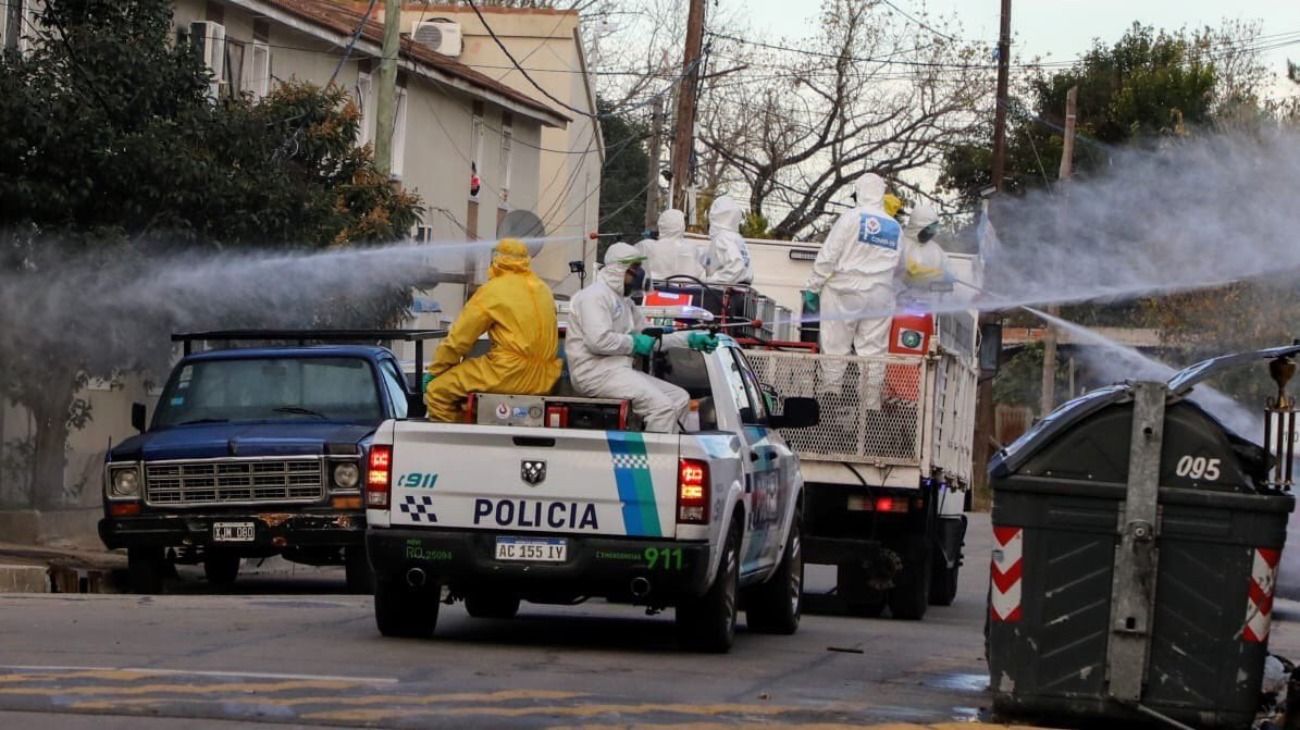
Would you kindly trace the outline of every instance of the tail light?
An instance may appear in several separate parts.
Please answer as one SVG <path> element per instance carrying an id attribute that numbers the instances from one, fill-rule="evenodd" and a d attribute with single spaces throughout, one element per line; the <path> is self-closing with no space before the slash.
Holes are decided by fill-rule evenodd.
<path id="1" fill-rule="evenodd" d="M 881 496 L 873 498 L 855 495 L 849 495 L 846 508 L 851 511 L 860 511 L 867 512 L 874 511 L 878 513 L 907 513 L 911 504 L 907 497 Z M 922 501 L 919 506 L 924 506 Z"/>
<path id="2" fill-rule="evenodd" d="M 684 524 L 707 524 L 709 520 L 709 473 L 707 461 L 683 458 L 679 462 L 678 496 L 677 503 L 677 522 Z"/>
<path id="3" fill-rule="evenodd" d="M 368 507 L 377 508 L 388 508 L 391 489 L 391 477 L 392 447 L 388 445 L 373 445 L 369 453 L 366 486 L 366 502 Z"/>
<path id="4" fill-rule="evenodd" d="M 569 423 L 569 410 L 567 406 L 559 404 L 549 404 L 546 406 L 544 426 L 548 428 L 567 428 Z"/>
<path id="5" fill-rule="evenodd" d="M 478 398 L 478 393 L 470 393 L 467 398 L 467 402 L 465 408 L 465 422 L 472 424 L 477 422 Z"/>

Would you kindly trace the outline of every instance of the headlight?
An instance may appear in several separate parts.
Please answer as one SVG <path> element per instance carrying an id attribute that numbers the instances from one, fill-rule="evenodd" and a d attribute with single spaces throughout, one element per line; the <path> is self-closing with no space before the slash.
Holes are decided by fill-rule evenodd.
<path id="1" fill-rule="evenodd" d="M 336 486 L 343 489 L 355 489 L 359 485 L 360 479 L 360 471 L 358 465 L 354 463 L 342 463 L 335 466 L 333 473 L 333 481 Z"/>
<path id="2" fill-rule="evenodd" d="M 112 471 L 111 496 L 116 497 L 134 497 L 139 495 L 139 477 L 137 471 L 133 468 L 129 469 L 121 469 Z"/>

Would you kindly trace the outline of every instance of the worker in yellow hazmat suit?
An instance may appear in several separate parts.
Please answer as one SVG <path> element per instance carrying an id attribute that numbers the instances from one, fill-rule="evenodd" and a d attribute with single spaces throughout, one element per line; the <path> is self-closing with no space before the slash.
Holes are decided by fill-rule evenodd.
<path id="1" fill-rule="evenodd" d="M 463 400 L 472 392 L 536 395 L 549 393 L 560 376 L 562 365 L 557 357 L 558 333 L 555 302 L 551 290 L 531 269 L 529 253 L 524 243 L 516 239 L 503 239 L 495 248 L 487 282 L 475 292 L 437 350 L 429 367 L 424 395 L 430 421 L 461 421 Z M 491 348 L 485 356 L 464 359 L 476 341 L 485 331 L 490 336 Z"/>

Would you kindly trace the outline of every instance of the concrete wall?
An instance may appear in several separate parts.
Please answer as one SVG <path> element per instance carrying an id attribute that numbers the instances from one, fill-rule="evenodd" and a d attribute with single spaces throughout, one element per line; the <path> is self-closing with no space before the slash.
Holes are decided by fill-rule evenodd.
<path id="1" fill-rule="evenodd" d="M 464 50 L 457 60 L 551 106 L 573 120 L 565 129 L 539 128 L 536 138 L 523 138 L 517 120 L 514 128 L 516 161 L 512 174 L 509 208 L 532 210 L 544 221 L 549 235 L 566 239 L 549 244 L 536 256 L 534 267 L 559 295 L 572 294 L 578 287 L 578 277 L 569 273 L 569 261 L 586 260 L 589 271 L 594 270 L 596 245 L 586 237 L 598 227 L 603 157 L 598 123 L 590 117 L 579 114 L 547 99 L 512 63 L 471 10 L 460 7 L 407 5 L 403 11 L 403 32 L 410 33 L 418 22 L 440 16 L 461 24 Z M 579 20 L 577 13 L 540 9 L 482 8 L 493 31 L 528 71 L 528 75 L 552 95 L 579 111 L 594 113 L 594 90 L 584 65 L 577 33 Z M 517 154 L 530 147 L 541 147 L 537 172 L 539 194 L 534 207 L 516 193 L 522 177 Z M 485 167 L 482 173 L 485 189 L 498 186 L 497 167 Z M 499 136 L 499 121 L 489 121 L 488 135 Z"/>

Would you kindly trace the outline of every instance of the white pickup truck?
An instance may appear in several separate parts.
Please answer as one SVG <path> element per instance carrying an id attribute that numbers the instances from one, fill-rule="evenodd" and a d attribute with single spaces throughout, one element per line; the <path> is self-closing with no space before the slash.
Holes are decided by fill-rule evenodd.
<path id="1" fill-rule="evenodd" d="M 799 460 L 775 429 L 815 425 L 819 409 L 814 399 L 787 398 L 779 416 L 768 412 L 771 399 L 734 341 L 726 336 L 713 354 L 678 348 L 659 352 L 647 364 L 655 375 L 686 389 L 693 399 L 691 417 L 678 435 L 627 430 L 625 403 L 622 425 L 580 410 L 595 400 L 476 396 L 486 414 L 471 413 L 474 424 L 388 421 L 377 432 L 366 477 L 367 545 L 376 577 L 375 612 L 379 631 L 386 636 L 429 637 L 434 633 L 440 603 L 464 600 L 470 616 L 504 618 L 515 615 L 521 600 L 569 606 L 593 596 L 660 609 L 674 606 L 681 642 L 691 649 L 723 652 L 732 646 L 738 609 L 744 610 L 750 630 L 789 634 L 798 629 L 803 570 L 800 536 L 803 494 Z"/>

